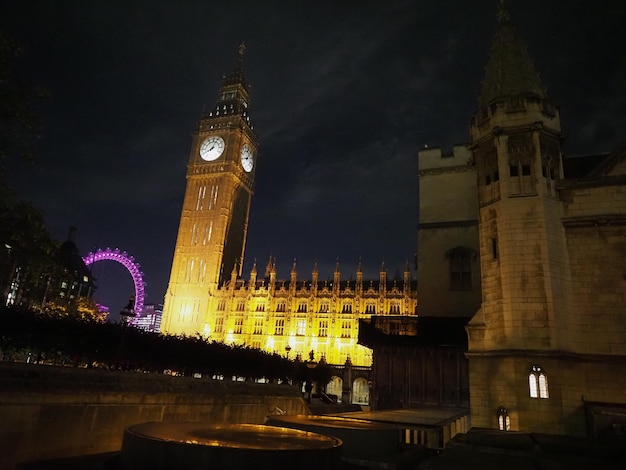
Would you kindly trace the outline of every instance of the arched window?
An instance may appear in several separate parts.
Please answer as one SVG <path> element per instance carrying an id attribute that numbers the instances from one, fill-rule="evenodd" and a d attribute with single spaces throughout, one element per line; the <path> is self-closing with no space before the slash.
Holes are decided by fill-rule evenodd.
<path id="1" fill-rule="evenodd" d="M 532 365 L 528 376 L 529 386 L 529 393 L 531 398 L 545 399 L 549 398 L 547 376 L 539 365 Z"/>
<path id="2" fill-rule="evenodd" d="M 450 278 L 449 289 L 455 291 L 472 289 L 472 266 L 475 255 L 475 251 L 470 248 L 459 246 L 447 251 L 446 254 L 449 264 L 449 274 Z"/>
<path id="3" fill-rule="evenodd" d="M 501 406 L 497 411 L 497 413 L 498 429 L 502 431 L 509 431 L 510 429 L 510 420 L 509 416 L 508 411 L 507 409 Z"/>
<path id="4" fill-rule="evenodd" d="M 333 395 L 337 397 L 337 403 L 341 403 L 342 394 L 343 382 L 341 378 L 337 376 L 333 376 L 330 381 L 327 385 L 326 390 L 327 395 Z"/>
<path id="5" fill-rule="evenodd" d="M 352 402 L 356 404 L 369 405 L 369 385 L 366 379 L 361 377 L 356 379 L 353 383 L 352 398 Z"/>

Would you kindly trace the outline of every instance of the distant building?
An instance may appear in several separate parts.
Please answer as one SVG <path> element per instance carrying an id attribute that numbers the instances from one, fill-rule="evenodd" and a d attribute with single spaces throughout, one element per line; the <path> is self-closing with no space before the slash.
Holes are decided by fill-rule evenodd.
<path id="1" fill-rule="evenodd" d="M 72 300 L 79 297 L 84 297 L 91 298 L 95 288 L 91 272 L 84 262 L 74 241 L 77 229 L 74 227 L 69 227 L 67 240 L 61 244 L 58 257 L 59 263 L 63 269 L 63 273 L 60 279 L 54 280 L 57 286 L 51 286 L 55 291 L 50 293 L 57 295 L 61 298 L 67 300 Z"/>
<path id="2" fill-rule="evenodd" d="M 428 309 L 429 314 L 464 315 L 478 302 L 475 289 L 481 285 L 480 304 L 467 326 L 471 421 L 473 427 L 573 435 L 623 435 L 626 428 L 626 297 L 625 267 L 626 245 L 626 145 L 610 154 L 564 157 L 559 109 L 551 102 L 528 54 L 513 27 L 507 11 L 501 4 L 497 29 L 483 81 L 478 110 L 471 119 L 471 141 L 466 154 L 458 147 L 451 158 L 429 150 L 420 152 L 420 198 L 422 210 L 419 234 L 421 315 Z M 428 285 L 431 275 L 439 280 Z"/>
<path id="3" fill-rule="evenodd" d="M 316 265 L 312 269 L 311 280 L 299 280 L 295 262 L 292 266 L 290 280 L 276 280 L 276 265 L 271 259 L 266 269 L 268 277 L 258 281 L 255 265 L 247 282 L 236 278 L 235 272 L 230 280 L 210 298 L 211 314 L 208 332 L 210 338 L 228 343 L 244 344 L 271 352 L 306 358 L 310 350 L 330 364 L 343 365 L 349 357 L 353 366 L 371 366 L 371 350 L 358 344 L 358 320 L 376 315 L 385 316 L 395 319 L 413 317 L 417 303 L 415 283 L 412 279 L 407 265 L 403 279 L 388 280 L 386 269 L 382 265 L 378 280 L 364 280 L 360 263 L 356 271 L 356 281 L 342 280 L 339 263 L 335 268 L 332 280 L 320 281 Z"/>
<path id="4" fill-rule="evenodd" d="M 161 323 L 162 315 L 163 305 L 159 304 L 144 304 L 143 310 L 132 320 L 132 324 L 136 327 L 149 332 L 159 332 Z"/>
<path id="5" fill-rule="evenodd" d="M 335 268 L 332 281 L 320 281 L 316 267 L 312 267 L 311 280 L 300 280 L 294 263 L 288 280 L 277 280 L 275 261 L 271 258 L 261 279 L 254 264 L 248 282 L 241 279 L 243 259 L 258 151 L 258 141 L 249 117 L 249 92 L 243 76 L 243 55 L 245 49 L 242 44 L 238 52 L 235 68 L 223 81 L 216 106 L 204 114 L 193 137 L 187 172 L 187 185 L 168 289 L 165 299 L 161 331 L 174 334 L 202 335 L 212 340 L 245 345 L 289 356 L 306 358 L 312 350 L 317 358 L 323 357 L 328 364 L 343 365 L 349 359 L 355 367 L 371 365 L 371 350 L 357 344 L 358 320 L 375 314 L 401 316 L 415 316 L 417 300 L 415 282 L 411 277 L 408 264 L 401 279 L 388 279 L 385 267 L 381 267 L 379 280 L 364 280 L 361 266 L 356 267 L 356 281 L 342 280 L 339 265 Z"/>

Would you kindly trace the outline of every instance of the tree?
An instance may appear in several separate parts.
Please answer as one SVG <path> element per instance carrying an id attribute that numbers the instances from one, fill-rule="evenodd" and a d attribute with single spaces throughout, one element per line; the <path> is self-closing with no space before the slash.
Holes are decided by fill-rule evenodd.
<path id="1" fill-rule="evenodd" d="M 28 203 L 17 201 L 9 188 L 0 186 L 0 279 L 3 295 L 3 301 L 13 304 L 22 305 L 41 303 L 46 293 L 50 280 L 59 278 L 63 271 L 56 259 L 59 245 L 50 235 L 47 231 L 42 212 Z"/>
<path id="2" fill-rule="evenodd" d="M 28 203 L 17 201 L 6 180 L 6 172 L 8 164 L 13 158 L 34 162 L 32 143 L 40 136 L 41 123 L 35 107 L 47 93 L 40 89 L 29 86 L 22 80 L 17 71 L 17 61 L 23 50 L 16 41 L 0 30 L 0 286 L 4 302 L 15 304 L 31 303 L 43 299 L 52 277 L 59 275 L 59 267 L 54 258 L 58 250 L 58 243 L 54 241 L 47 231 L 42 213 Z"/>

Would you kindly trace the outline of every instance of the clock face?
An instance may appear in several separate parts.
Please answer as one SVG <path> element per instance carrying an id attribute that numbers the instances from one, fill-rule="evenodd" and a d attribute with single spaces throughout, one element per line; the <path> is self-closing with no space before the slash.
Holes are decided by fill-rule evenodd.
<path id="1" fill-rule="evenodd" d="M 241 162 L 243 169 L 247 172 L 251 172 L 254 164 L 254 159 L 251 148 L 246 144 L 244 144 L 241 150 Z"/>
<path id="2" fill-rule="evenodd" d="M 202 159 L 206 161 L 211 161 L 215 160 L 220 157 L 223 152 L 225 147 L 225 143 L 223 139 L 219 136 L 210 136 L 204 140 L 200 147 L 200 151 L 199 152 Z"/>

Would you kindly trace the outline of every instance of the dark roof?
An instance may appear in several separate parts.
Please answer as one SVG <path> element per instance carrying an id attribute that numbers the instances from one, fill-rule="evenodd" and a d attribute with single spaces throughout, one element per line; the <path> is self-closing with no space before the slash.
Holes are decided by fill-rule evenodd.
<path id="1" fill-rule="evenodd" d="M 376 316 L 372 316 L 371 320 L 359 320 L 359 336 L 358 343 L 374 349 L 378 347 L 391 346 L 417 347 L 424 346 L 459 346 L 467 348 L 467 336 L 465 327 L 471 317 L 405 317 L 417 321 L 417 336 L 388 334 L 376 327 Z M 381 320 L 387 320 L 389 316 L 381 316 Z"/>
<path id="2" fill-rule="evenodd" d="M 509 14 L 503 2 L 501 2 L 498 17 L 498 24 L 487 64 L 485 68 L 485 77 L 482 83 L 482 89 L 479 99 L 479 107 L 482 108 L 508 97 L 523 95 L 533 95 L 543 99 L 547 98 L 547 94 L 526 48 L 519 37 L 510 19 Z"/>
<path id="3" fill-rule="evenodd" d="M 609 154 L 607 153 L 603 153 L 599 154 L 576 155 L 568 156 L 564 156 L 563 161 L 564 175 L 565 179 L 570 179 L 583 178 L 589 175 L 600 163 L 606 159 Z"/>
<path id="4" fill-rule="evenodd" d="M 58 256 L 59 262 L 71 275 L 80 277 L 81 280 L 85 275 L 90 281 L 92 277 L 90 271 L 83 260 L 75 243 L 71 240 L 67 240 L 60 245 Z"/>

